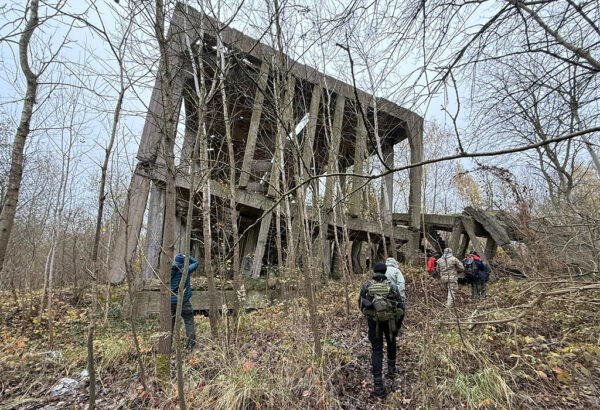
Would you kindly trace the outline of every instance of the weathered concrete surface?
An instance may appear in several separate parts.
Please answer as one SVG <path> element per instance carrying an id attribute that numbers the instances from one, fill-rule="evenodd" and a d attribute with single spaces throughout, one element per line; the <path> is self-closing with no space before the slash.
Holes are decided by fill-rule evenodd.
<path id="1" fill-rule="evenodd" d="M 481 224 L 489 235 L 494 240 L 497 245 L 501 246 L 504 251 L 512 258 L 517 257 L 517 253 L 506 230 L 493 215 L 481 209 L 472 207 L 466 207 L 465 212 L 471 216 L 475 220 Z"/>

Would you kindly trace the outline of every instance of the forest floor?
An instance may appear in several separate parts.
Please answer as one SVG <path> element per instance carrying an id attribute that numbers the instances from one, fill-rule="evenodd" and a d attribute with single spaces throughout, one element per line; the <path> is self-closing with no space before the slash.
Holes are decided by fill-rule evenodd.
<path id="1" fill-rule="evenodd" d="M 463 320 L 498 320 L 515 317 L 521 309 L 549 287 L 548 282 L 496 278 L 490 283 L 485 301 L 470 301 L 468 287 L 461 286 L 455 309 L 449 310 L 442 305 L 445 300 L 437 282 L 420 269 L 404 268 L 409 305 L 403 334 L 398 339 L 398 358 L 399 376 L 386 400 L 371 399 L 370 346 L 366 336 L 366 324 L 357 307 L 358 290 L 367 276 L 355 276 L 349 286 L 349 314 L 342 282 L 332 282 L 320 290 L 318 310 L 324 357 L 313 361 L 312 338 L 308 321 L 308 312 L 302 299 L 294 299 L 255 312 L 243 314 L 228 333 L 222 324 L 219 342 L 211 342 L 208 319 L 196 315 L 197 348 L 185 355 L 186 394 L 190 408 L 251 409 L 266 408 L 336 408 L 357 409 L 392 408 L 600 408 L 600 347 L 599 292 L 575 293 L 575 297 L 542 301 L 519 320 L 496 324 L 457 325 L 457 317 Z M 39 301 L 16 300 L 10 292 L 0 295 L 0 409 L 30 409 L 87 408 L 85 335 L 88 321 L 87 309 L 72 300 L 72 292 L 64 291 L 54 301 L 54 346 L 49 346 L 46 320 L 39 321 L 34 307 Z M 138 321 L 139 339 L 149 389 L 143 390 L 129 323 L 122 315 L 120 302 L 123 289 L 114 293 L 107 326 L 98 326 L 95 343 L 98 378 L 98 409 L 152 408 L 173 409 L 177 407 L 174 366 L 172 383 L 162 384 L 153 381 L 157 320 Z"/>

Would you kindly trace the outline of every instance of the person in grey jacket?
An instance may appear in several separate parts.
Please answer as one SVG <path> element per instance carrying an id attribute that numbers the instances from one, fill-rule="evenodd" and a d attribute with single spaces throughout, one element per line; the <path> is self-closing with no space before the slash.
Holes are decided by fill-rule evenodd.
<path id="1" fill-rule="evenodd" d="M 398 286 L 400 294 L 404 300 L 406 300 L 405 291 L 405 280 L 403 275 L 398 266 L 399 266 L 398 262 L 392 257 L 388 257 L 386 261 L 387 269 L 385 274 L 387 279 Z"/>

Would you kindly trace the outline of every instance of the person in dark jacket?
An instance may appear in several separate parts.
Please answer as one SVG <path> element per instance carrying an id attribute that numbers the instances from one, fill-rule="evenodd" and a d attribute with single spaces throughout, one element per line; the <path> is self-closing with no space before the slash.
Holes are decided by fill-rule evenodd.
<path id="1" fill-rule="evenodd" d="M 372 371 L 374 382 L 373 396 L 378 397 L 385 397 L 386 393 L 382 378 L 383 368 L 383 341 L 385 336 L 387 347 L 387 377 L 392 380 L 395 376 L 396 372 L 396 338 L 401 325 L 405 307 L 405 304 L 397 285 L 388 281 L 385 274 L 387 269 L 386 263 L 378 262 L 374 266 L 374 271 L 373 280 L 363 284 L 359 298 L 359 308 L 367 318 L 368 330 L 368 337 L 371 344 L 371 353 Z M 376 322 L 373 317 L 375 310 L 373 303 L 374 299 L 373 293 L 375 288 L 385 288 L 386 298 L 394 308 L 395 316 L 387 322 Z"/>
<path id="2" fill-rule="evenodd" d="M 185 288 L 183 296 L 183 301 L 181 315 L 184 321 L 186 336 L 186 347 L 191 349 L 195 346 L 196 338 L 195 333 L 193 308 L 191 302 L 192 292 L 190 279 L 191 275 L 198 267 L 198 261 L 190 255 L 188 273 L 185 283 Z M 172 327 L 172 332 L 174 327 L 177 307 L 177 299 L 180 283 L 184 272 L 185 256 L 181 254 L 177 254 L 171 270 L 171 279 L 170 283 L 171 293 L 171 305 Z"/>
<path id="3" fill-rule="evenodd" d="M 473 251 L 464 259 L 463 263 L 465 267 L 465 279 L 471 284 L 471 299 L 481 299 L 485 297 L 485 286 L 487 278 L 486 275 L 486 270 L 482 260 L 477 253 L 477 252 Z"/>

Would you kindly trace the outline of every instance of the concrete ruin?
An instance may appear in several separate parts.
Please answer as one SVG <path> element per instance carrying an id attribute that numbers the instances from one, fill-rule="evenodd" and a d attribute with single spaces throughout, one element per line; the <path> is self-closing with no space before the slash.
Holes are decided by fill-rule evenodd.
<path id="1" fill-rule="evenodd" d="M 414 164 L 423 161 L 423 117 L 384 99 L 376 99 L 376 111 L 372 96 L 332 77 L 288 58 L 287 87 L 291 103 L 285 110 L 289 124 L 295 124 L 299 143 L 298 152 L 285 148 L 286 142 L 278 138 L 280 117 L 272 97 L 275 91 L 274 77 L 280 69 L 276 50 L 193 9 L 180 4 L 176 7 L 170 26 L 170 70 L 176 74 L 173 89 L 177 120 L 183 110 L 183 142 L 176 181 L 178 201 L 175 219 L 165 222 L 164 207 L 165 198 L 164 183 L 166 172 L 161 152 L 164 135 L 160 125 L 164 121 L 165 111 L 160 77 L 156 81 L 137 155 L 138 162 L 131 180 L 124 218 L 115 235 L 109 272 L 111 283 L 124 281 L 127 264 L 133 265 L 147 208 L 142 274 L 143 283 L 157 277 L 164 222 L 176 224 L 176 251 L 183 252 L 183 238 L 186 224 L 192 224 L 192 255 L 202 261 L 202 218 L 196 210 L 191 221 L 185 219 L 192 177 L 187 166 L 198 126 L 193 71 L 186 44 L 201 47 L 209 78 L 215 69 L 217 36 L 219 31 L 231 65 L 227 79 L 229 105 L 232 118 L 236 168 L 235 195 L 239 217 L 242 275 L 258 278 L 264 266 L 276 264 L 274 252 L 275 231 L 274 204 L 281 198 L 282 180 L 293 181 L 291 163 L 300 156 L 307 172 L 312 175 L 339 173 L 352 169 L 352 179 L 348 185 L 343 175 L 326 177 L 319 209 L 308 206 L 305 212 L 314 236 L 321 235 L 325 242 L 322 254 L 324 270 L 336 270 L 336 252 L 332 248 L 333 233 L 344 225 L 352 242 L 352 260 L 355 273 L 363 268 L 361 248 L 365 241 L 395 243 L 408 259 L 417 254 L 425 237 L 441 250 L 446 245 L 438 231 L 451 231 L 449 243 L 455 248 L 465 250 L 469 243 L 489 259 L 493 258 L 498 244 L 510 247 L 510 238 L 482 214 L 455 216 L 421 214 L 421 166 L 409 170 L 410 195 L 408 214 L 393 214 L 393 222 L 382 231 L 382 224 L 372 216 L 366 206 L 365 171 L 368 156 L 378 155 L 389 167 L 394 165 L 394 145 L 407 140 L 410 150 L 410 162 Z M 219 98 L 214 98 L 206 121 L 210 158 L 216 164 L 229 164 L 224 138 L 224 122 Z M 222 224 L 221 235 L 227 235 L 229 192 L 222 181 L 228 179 L 228 165 L 216 166 L 209 190 L 216 205 L 211 219 Z M 382 181 L 390 194 L 380 201 L 385 212 L 391 213 L 393 194 L 393 174 L 387 174 Z M 372 130 L 376 114 L 381 147 L 379 152 Z M 335 220 L 331 217 L 332 207 L 346 215 Z M 291 211 L 291 218 L 299 217 L 295 206 Z M 347 204 L 337 200 L 347 195 Z M 346 193 L 346 186 L 353 187 Z"/>
<path id="2" fill-rule="evenodd" d="M 177 117 L 184 106 L 184 140 L 179 160 L 182 165 L 190 155 L 197 126 L 195 119 L 198 108 L 193 96 L 194 80 L 189 55 L 186 51 L 186 34 L 196 47 L 203 46 L 203 60 L 216 61 L 216 37 L 219 30 L 231 66 L 227 77 L 228 95 L 233 120 L 233 137 L 238 178 L 235 191 L 239 214 L 239 230 L 247 234 L 241 239 L 242 271 L 256 277 L 263 266 L 274 260 L 270 250 L 274 239 L 273 204 L 279 199 L 282 173 L 292 182 L 290 156 L 294 154 L 277 141 L 278 115 L 272 98 L 278 55 L 277 51 L 193 9 L 178 4 L 171 21 L 170 32 L 172 58 L 168 62 L 172 71 L 177 73 L 173 87 Z M 369 235 L 376 241 L 386 240 L 377 221 L 366 216 L 363 189 L 366 158 L 378 151 L 370 130 L 374 119 L 373 96 L 300 63 L 288 59 L 288 88 L 294 92 L 287 111 L 297 126 L 301 152 L 305 164 L 312 175 L 353 170 L 351 186 L 357 190 L 349 195 L 349 207 L 337 206 L 347 211 L 346 224 L 351 240 L 359 244 Z M 134 260 L 147 204 L 148 208 L 143 274 L 145 279 L 153 277 L 158 265 L 164 219 L 164 192 L 163 185 L 165 170 L 161 156 L 162 131 L 159 124 L 165 113 L 159 77 L 154 88 L 137 155 L 138 163 L 132 178 L 124 216 L 126 220 L 116 232 L 110 268 L 110 279 L 115 284 L 124 280 L 126 263 Z M 377 119 L 384 162 L 393 165 L 395 144 L 408 139 L 412 163 L 423 161 L 422 117 L 385 99 L 377 99 Z M 399 244 L 406 244 L 406 250 L 416 252 L 419 248 L 421 167 L 410 169 L 410 205 L 406 224 L 393 227 L 394 240 Z M 191 175 L 186 174 L 185 167 L 180 167 L 177 175 L 178 211 L 174 222 L 178 239 L 176 250 L 181 251 L 185 223 L 192 223 L 192 254 L 202 259 L 200 217 L 186 222 L 184 209 L 188 200 Z M 332 231 L 341 227 L 327 214 L 341 194 L 334 183 L 337 176 L 325 178 L 322 200 L 323 215 L 309 206 L 307 216 L 327 237 L 327 247 L 331 249 Z M 222 113 L 216 102 L 207 119 L 211 159 L 227 164 L 228 160 L 224 138 Z M 210 190 L 214 200 L 226 207 L 229 192 L 218 179 L 227 180 L 228 171 L 224 167 L 213 173 Z M 392 174 L 388 174 L 384 181 L 390 193 L 384 206 L 391 210 L 393 194 Z M 363 115 L 359 115 L 359 102 L 369 124 L 364 124 Z M 334 252 L 326 252 L 326 257 L 332 259 Z M 286 157 L 279 161 L 282 148 Z M 204 35 L 200 41 L 200 26 Z M 343 180 L 339 186 L 346 187 Z"/>

